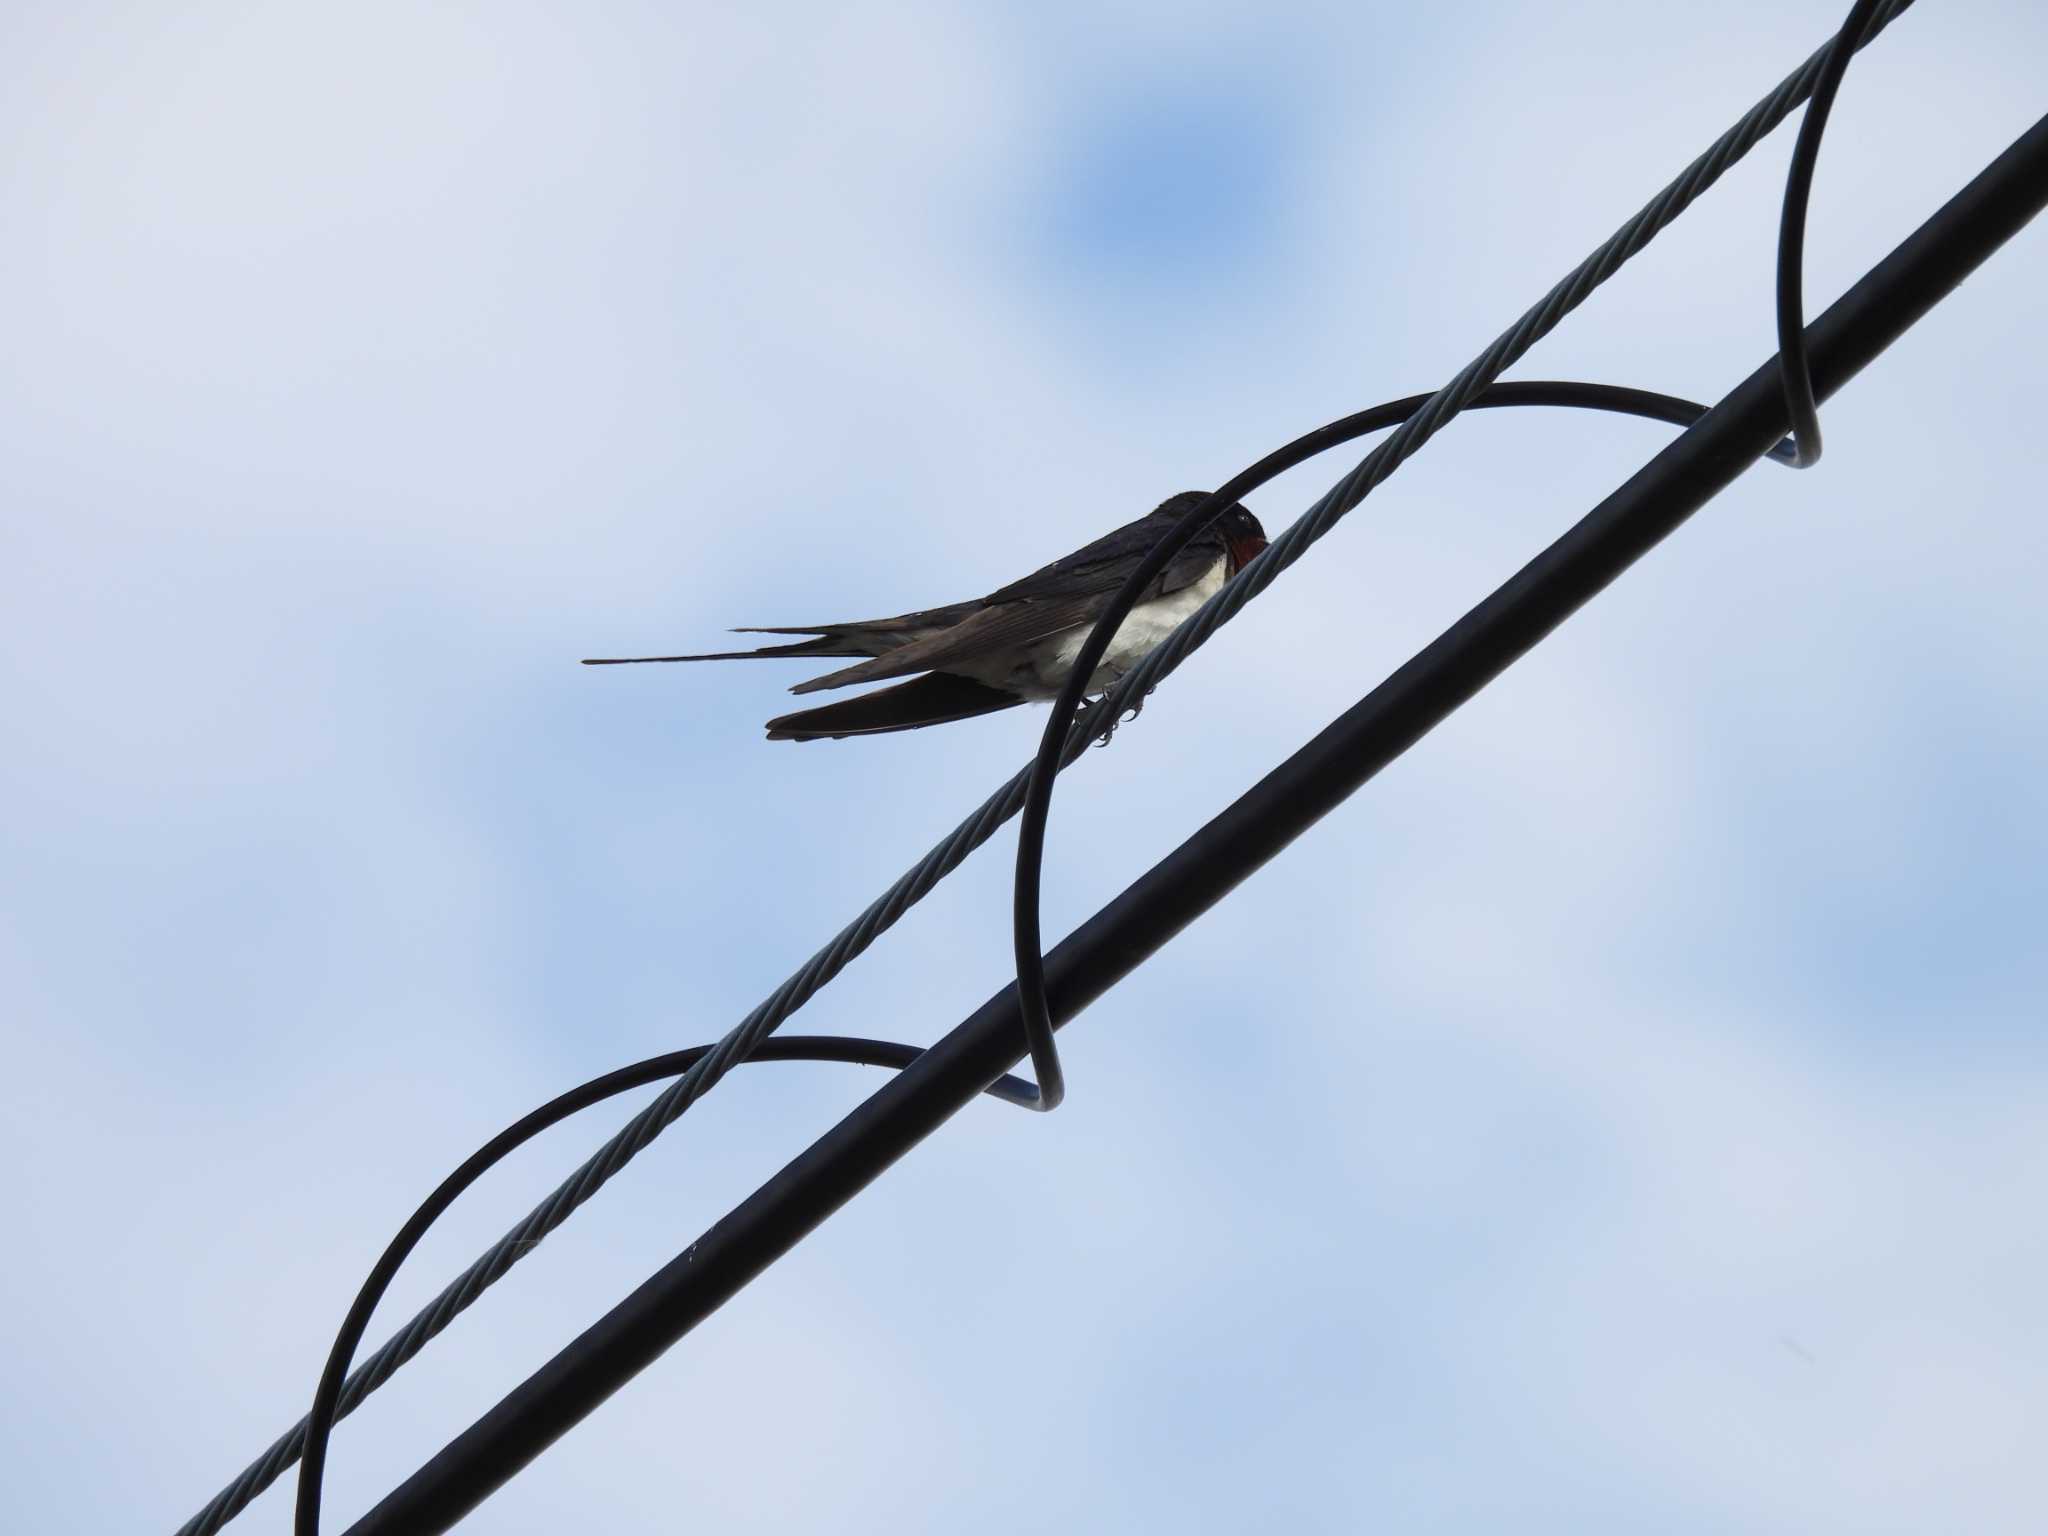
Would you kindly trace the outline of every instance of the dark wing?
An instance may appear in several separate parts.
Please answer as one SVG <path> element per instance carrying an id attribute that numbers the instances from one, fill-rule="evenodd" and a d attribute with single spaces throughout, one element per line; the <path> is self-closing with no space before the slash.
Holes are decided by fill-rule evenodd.
<path id="1" fill-rule="evenodd" d="M 991 604 L 1114 591 L 1138 563 L 1206 493 L 1185 491 L 1170 498 L 1150 514 L 1121 527 L 1020 580 L 989 594 L 983 601 Z M 1171 561 L 1143 596 L 1150 598 L 1173 592 L 1201 578 L 1226 551 L 1222 534 L 1214 526 L 1196 537 Z"/>
<path id="2" fill-rule="evenodd" d="M 1206 493 L 1182 492 L 1162 503 L 1157 509 L 984 598 L 886 618 L 822 626 L 750 627 L 735 632 L 813 637 L 790 644 L 765 646 L 754 650 L 657 657 L 594 659 L 586 664 L 801 657 L 859 657 L 867 660 L 796 686 L 792 692 L 803 693 L 943 669 L 966 659 L 1033 643 L 1096 618 L 1109 594 L 1122 584 L 1134 567 Z M 1190 542 L 1146 589 L 1145 600 L 1174 592 L 1201 578 L 1227 550 L 1222 533 L 1212 527 Z"/>
<path id="3" fill-rule="evenodd" d="M 795 686 L 791 692 L 804 693 L 899 677 L 926 670 L 941 671 L 967 660 L 1030 644 L 1097 619 L 1109 597 L 1144 557 L 1206 493 L 1185 491 L 1169 499 L 1147 516 L 1119 528 L 1075 552 L 983 598 L 980 607 L 954 625 L 893 648 L 883 654 Z M 1223 534 L 1214 528 L 1204 531 L 1171 560 L 1141 597 L 1145 601 L 1179 590 L 1206 575 L 1226 553 Z"/>
<path id="4" fill-rule="evenodd" d="M 981 659 L 1005 650 L 1025 646 L 1094 619 L 1106 602 L 1106 593 L 1098 591 L 1063 597 L 1014 601 L 977 610 L 955 626 L 896 648 L 882 655 L 793 686 L 791 691 L 799 694 L 904 676 L 921 671 L 943 671 L 962 662 Z"/>
<path id="5" fill-rule="evenodd" d="M 1019 696 L 950 674 L 934 673 L 906 683 L 825 706 L 780 717 L 767 722 L 768 740 L 812 740 L 895 732 L 972 717 L 1008 708 L 1023 702 Z"/>

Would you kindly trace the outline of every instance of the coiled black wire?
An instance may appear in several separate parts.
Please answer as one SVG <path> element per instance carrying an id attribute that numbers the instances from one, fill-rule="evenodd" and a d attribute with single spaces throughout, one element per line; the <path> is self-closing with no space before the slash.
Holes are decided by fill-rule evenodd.
<path id="1" fill-rule="evenodd" d="M 1190 541 L 1243 496 L 1318 454 L 1372 432 L 1402 425 L 1434 397 L 1414 394 L 1355 413 L 1295 440 L 1236 475 L 1185 515 L 1137 564 L 1088 635 L 1054 705 L 1026 786 L 1013 891 L 1013 936 L 1016 950 L 1020 1007 L 1037 1089 L 1028 1107 L 1041 1111 L 1056 1109 L 1066 1094 L 1046 988 L 1039 917 L 1043 858 L 1053 779 L 1088 683 L 1115 633 L 1147 587 Z M 1575 381 L 1533 381 L 1488 385 L 1467 403 L 1473 409 L 1531 406 L 1573 407 L 1633 415 L 1688 427 L 1706 413 L 1705 406 L 1676 397 L 1625 387 Z M 1788 440 L 1772 447 L 1769 458 L 1792 464 L 1796 450 Z M 1112 718 L 1101 721 L 1104 732 L 1115 726 Z"/>
<path id="2" fill-rule="evenodd" d="M 681 1075 L 713 1048 L 701 1045 L 649 1058 L 593 1079 L 552 1099 L 494 1136 L 445 1179 L 415 1211 L 388 1245 L 358 1292 L 329 1351 L 306 1424 L 294 1513 L 294 1536 L 317 1536 L 327 1452 L 346 1376 L 372 1315 L 405 1261 L 434 1222 L 489 1169 L 526 1142 L 579 1111 L 634 1088 Z M 919 1047 L 865 1038 L 832 1036 L 779 1036 L 764 1040 L 746 1060 L 836 1062 L 904 1069 L 922 1053 Z M 985 1090 L 991 1097 L 1027 1105 L 1035 1094 L 1031 1085 L 1007 1074 Z"/>
<path id="3" fill-rule="evenodd" d="M 1704 408 L 1657 397 L 1691 415 L 1679 416 L 1574 394 L 1599 387 L 1567 384 L 1537 385 L 1535 398 L 1502 399 L 1490 381 L 1571 308 L 1546 299 L 1494 346 L 1499 358 L 1490 373 L 1472 368 L 1434 395 L 1393 402 L 1299 439 L 1238 474 L 1185 515 L 1127 577 L 1085 639 L 1053 706 L 1026 784 L 1013 886 L 1013 941 L 1023 1033 L 1039 1089 L 1031 1107 L 1048 1112 L 1063 1102 L 1065 1089 L 1047 993 L 1040 914 L 1044 847 L 1054 779 L 1092 677 L 1114 637 L 1148 585 L 1177 553 L 1241 497 L 1324 448 L 1377 427 L 1400 425 L 1403 431 L 1374 453 L 1285 535 L 1246 567 L 1156 650 L 1166 652 L 1209 620 L 1211 629 L 1367 495 L 1374 484 L 1460 410 L 1500 404 L 1556 404 L 1631 411 L 1689 425 Z M 1801 279 L 1806 211 L 1820 141 L 1838 85 L 1884 0 L 1856 0 L 1843 26 L 1823 51 L 1788 173 L 1777 256 L 1777 309 L 1781 371 L 1795 437 L 1772 448 L 1770 458 L 1800 469 L 1818 461 L 1821 451 L 1818 411 L 1805 341 Z M 1142 690 L 1123 695 L 1142 702 Z M 1372 425 L 1345 430 L 1370 417 Z"/>
<path id="4" fill-rule="evenodd" d="M 1818 463 L 1823 450 L 1818 411 L 1804 328 L 1803 277 L 1805 232 L 1809 199 L 1820 144 L 1835 98 L 1850 61 L 1881 0 L 1856 0 L 1840 31 L 1829 46 L 1798 131 L 1782 206 L 1776 265 L 1776 307 L 1780 368 L 1795 449 L 1791 467 L 1806 468 Z"/>

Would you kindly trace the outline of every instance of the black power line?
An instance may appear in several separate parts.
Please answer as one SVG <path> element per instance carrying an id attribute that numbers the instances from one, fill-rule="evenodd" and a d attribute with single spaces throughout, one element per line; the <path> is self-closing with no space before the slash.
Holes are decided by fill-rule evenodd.
<path id="1" fill-rule="evenodd" d="M 1068 1021 L 1504 670 L 1775 445 L 1790 421 L 1779 363 L 1775 356 L 1545 551 L 1077 930 L 1046 957 L 1047 992 L 1054 1021 Z M 990 999 L 512 1392 L 350 1528 L 350 1536 L 420 1536 L 448 1528 L 1022 1057 L 1022 1018 L 1014 986 Z M 2043 118 L 1807 329 L 1815 398 L 1824 400 L 1880 354 L 2048 203 L 2048 118 Z"/>

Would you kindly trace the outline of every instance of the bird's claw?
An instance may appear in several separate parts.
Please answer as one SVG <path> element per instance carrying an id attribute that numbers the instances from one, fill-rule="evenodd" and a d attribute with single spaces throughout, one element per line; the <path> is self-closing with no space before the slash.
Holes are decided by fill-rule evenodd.
<path id="1" fill-rule="evenodd" d="M 1120 724 L 1136 719 L 1143 709 L 1146 694 L 1139 694 L 1129 703 L 1128 712 L 1119 717 L 1109 709 L 1107 696 L 1099 696 L 1089 702 L 1079 717 L 1078 723 L 1084 724 L 1095 747 L 1106 747 Z"/>
<path id="2" fill-rule="evenodd" d="M 1107 745 L 1118 723 L 1114 718 L 1105 719 L 1104 698 L 1097 697 L 1087 701 L 1076 717 L 1075 722 L 1084 732 L 1083 740 L 1098 747 Z"/>

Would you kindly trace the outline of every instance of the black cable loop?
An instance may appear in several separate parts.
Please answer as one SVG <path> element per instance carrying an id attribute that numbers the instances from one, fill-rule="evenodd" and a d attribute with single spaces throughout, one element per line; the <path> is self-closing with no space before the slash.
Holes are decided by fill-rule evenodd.
<path id="1" fill-rule="evenodd" d="M 1181 549 L 1239 498 L 1323 449 L 1378 428 L 1399 425 L 1402 430 L 1359 466 L 1153 652 L 1172 651 L 1185 633 L 1205 638 L 1229 589 L 1262 590 L 1304 546 L 1357 504 L 1391 468 L 1461 409 L 1524 404 L 1576 405 L 1647 415 L 1689 426 L 1706 408 L 1660 395 L 1658 410 L 1565 395 L 1608 387 L 1557 382 L 1519 388 L 1560 391 L 1557 397 L 1503 399 L 1501 392 L 1519 386 L 1490 385 L 1466 397 L 1472 381 L 1507 366 L 1631 254 L 1618 245 L 1605 263 L 1583 268 L 1441 390 L 1363 412 L 1300 438 L 1232 478 L 1181 519 L 1138 564 L 1096 621 L 1055 701 L 1026 783 L 1013 888 L 1013 944 L 1024 1037 L 1038 1087 L 1030 1107 L 1048 1113 L 1064 1101 L 1065 1087 L 1047 992 L 1040 915 L 1044 845 L 1053 784 L 1092 675 L 1145 587 Z M 1781 218 L 1777 308 L 1782 376 L 1795 437 L 1774 447 L 1767 456 L 1796 468 L 1809 467 L 1821 457 L 1818 414 L 1804 334 L 1801 285 L 1805 213 L 1819 146 L 1834 96 L 1856 50 L 1875 33 L 1875 17 L 1886 0 L 1857 0 L 1825 50 L 1795 147 Z M 1653 202 L 1651 212 L 1691 194 L 1684 177 Z M 1117 721 L 1104 721 L 1104 739 Z"/>
<path id="2" fill-rule="evenodd" d="M 682 1074 L 714 1048 L 701 1045 L 646 1059 L 595 1078 L 550 1100 L 493 1137 L 442 1182 L 415 1211 L 385 1249 L 358 1292 L 331 1347 L 304 1428 L 293 1523 L 294 1536 L 318 1536 L 326 1455 L 348 1371 L 374 1312 L 405 1261 L 434 1222 L 484 1173 L 524 1143 L 575 1113 L 631 1089 Z M 922 1048 L 893 1042 L 842 1036 L 779 1036 L 766 1039 L 745 1059 L 749 1061 L 817 1061 L 904 1068 L 922 1054 Z M 1007 1074 L 983 1091 L 1006 1102 L 1027 1105 L 1036 1094 L 1031 1085 Z"/>
<path id="3" fill-rule="evenodd" d="M 1821 140 L 1840 83 L 1882 0 L 1856 0 L 1840 31 L 1829 46 L 1799 128 L 1788 174 L 1782 207 L 1776 271 L 1776 317 L 1781 375 L 1795 449 L 1791 467 L 1810 468 L 1822 458 L 1823 443 L 1804 327 L 1803 284 L 1804 243 L 1809 198 Z"/>
<path id="4" fill-rule="evenodd" d="M 1037 1088 L 1027 1107 L 1047 1113 L 1064 1101 L 1064 1075 L 1058 1057 L 1045 980 L 1040 914 L 1042 865 L 1053 782 L 1088 684 L 1114 636 L 1146 587 L 1183 548 L 1238 499 L 1317 454 L 1374 431 L 1402 425 L 1435 397 L 1415 394 L 1358 412 L 1304 435 L 1239 473 L 1188 513 L 1148 552 L 1110 601 L 1083 644 L 1052 708 L 1025 790 L 1013 893 L 1013 931 L 1020 1009 Z M 1677 397 L 1623 387 L 1575 381 L 1531 381 L 1490 385 L 1469 402 L 1468 409 L 1553 406 L 1600 410 L 1689 426 L 1706 413 L 1706 407 Z M 1770 459 L 1791 465 L 1797 449 L 1788 439 L 1769 450 Z M 1104 736 L 1117 722 L 1104 721 Z"/>

